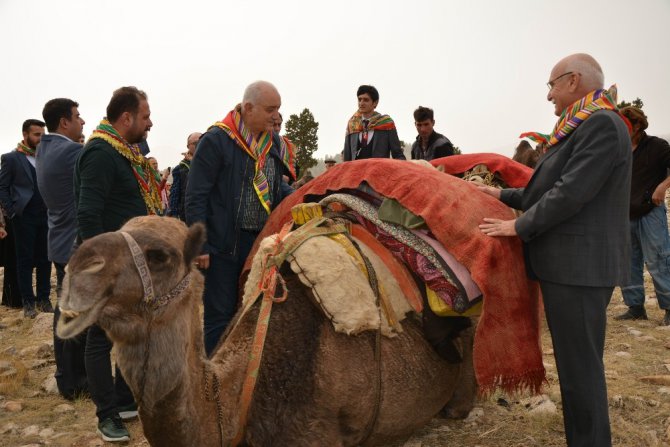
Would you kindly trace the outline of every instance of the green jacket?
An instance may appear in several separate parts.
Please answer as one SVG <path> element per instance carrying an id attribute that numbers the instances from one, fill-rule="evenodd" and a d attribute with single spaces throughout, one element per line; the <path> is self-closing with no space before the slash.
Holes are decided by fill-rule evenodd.
<path id="1" fill-rule="evenodd" d="M 74 175 L 75 198 L 77 206 L 77 214 L 78 236 L 83 240 L 90 238 L 102 233 L 117 230 L 128 220 L 137 216 L 147 215 L 147 209 L 129 161 L 121 155 L 108 143 L 100 139 L 94 139 L 87 143 L 77 160 Z"/>

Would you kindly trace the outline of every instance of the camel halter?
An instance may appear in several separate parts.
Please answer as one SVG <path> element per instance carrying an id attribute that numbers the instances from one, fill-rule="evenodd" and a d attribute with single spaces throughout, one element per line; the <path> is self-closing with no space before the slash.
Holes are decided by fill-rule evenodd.
<path id="1" fill-rule="evenodd" d="M 143 303 L 152 310 L 156 310 L 166 305 L 173 299 L 181 295 L 187 289 L 190 284 L 191 278 L 190 270 L 179 283 L 168 293 L 159 297 L 155 297 L 150 271 L 143 253 L 140 247 L 131 235 L 126 232 L 119 232 L 124 238 L 131 252 L 134 263 L 138 271 L 143 287 L 144 294 L 143 297 Z"/>
<path id="2" fill-rule="evenodd" d="M 150 271 L 144 255 L 140 247 L 131 235 L 126 232 L 118 231 L 124 238 L 129 248 L 142 283 L 143 289 L 143 298 L 142 303 L 149 309 L 154 311 L 166 305 L 174 298 L 181 296 L 190 284 L 191 278 L 190 270 L 179 283 L 168 293 L 159 297 L 155 297 Z M 136 400 L 138 407 L 142 407 L 144 393 L 146 382 L 150 350 L 150 342 L 154 313 L 150 311 L 148 319 L 147 334 L 145 344 L 145 351 L 139 392 Z"/>

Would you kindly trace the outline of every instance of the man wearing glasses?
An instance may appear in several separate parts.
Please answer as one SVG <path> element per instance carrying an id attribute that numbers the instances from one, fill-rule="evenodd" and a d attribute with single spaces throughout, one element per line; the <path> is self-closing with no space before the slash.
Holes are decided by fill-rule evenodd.
<path id="1" fill-rule="evenodd" d="M 628 213 L 631 179 L 632 152 L 628 128 L 618 112 L 615 87 L 604 91 L 604 77 L 598 61 L 586 54 L 574 54 L 559 61 L 551 72 L 547 100 L 554 102 L 554 112 L 560 118 L 549 136 L 534 132 L 521 135 L 547 144 L 547 148 L 526 188 L 498 190 L 483 185 L 478 189 L 525 213 L 513 221 L 485 218 L 480 228 L 483 233 L 496 237 L 518 235 L 523 241 L 527 270 L 530 277 L 539 280 L 552 341 L 560 383 L 566 438 L 569 446 L 611 446 L 611 439 L 603 356 L 607 308 L 614 286 L 626 284 L 630 276 L 630 240 Z"/>

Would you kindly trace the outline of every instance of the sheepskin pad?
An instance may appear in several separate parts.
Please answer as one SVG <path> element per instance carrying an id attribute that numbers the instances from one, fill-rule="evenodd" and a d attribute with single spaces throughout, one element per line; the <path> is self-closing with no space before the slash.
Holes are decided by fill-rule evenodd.
<path id="1" fill-rule="evenodd" d="M 321 308 L 325 316 L 331 320 L 336 331 L 351 335 L 367 330 L 377 330 L 381 326 L 382 334 L 391 337 L 401 330 L 399 325 L 393 327 L 389 324 L 388 317 L 375 305 L 375 296 L 366 276 L 360 269 L 355 261 L 339 243 L 326 236 L 317 236 L 307 240 L 290 255 L 287 259 L 293 272 L 297 274 L 303 284 L 311 289 L 316 302 Z M 364 255 L 370 260 L 380 285 L 380 291 L 385 295 L 393 310 L 393 320 L 401 321 L 412 309 L 402 293 L 399 285 L 391 273 L 381 260 L 373 251 L 357 241 Z M 262 276 L 262 261 L 265 255 L 273 250 L 277 235 L 272 235 L 262 241 L 256 254 L 244 290 L 243 306 L 245 313 L 259 296 L 258 285 Z"/>

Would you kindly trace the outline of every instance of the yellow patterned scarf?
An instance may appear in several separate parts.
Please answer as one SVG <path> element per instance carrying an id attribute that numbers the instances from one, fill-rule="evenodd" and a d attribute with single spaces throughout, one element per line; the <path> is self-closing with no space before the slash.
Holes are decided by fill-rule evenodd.
<path id="1" fill-rule="evenodd" d="M 129 161 L 140 190 L 143 199 L 146 205 L 148 214 L 163 215 L 163 206 L 159 190 L 159 186 L 147 159 L 141 153 L 139 147 L 135 144 L 131 144 L 126 141 L 111 124 L 107 119 L 103 119 L 98 126 L 89 139 L 89 141 L 95 139 L 101 139 L 109 144 L 121 155 Z"/>
<path id="2" fill-rule="evenodd" d="M 23 141 L 19 142 L 16 148 L 17 151 L 30 156 L 35 156 L 36 149 L 31 148 L 23 143 Z"/>

